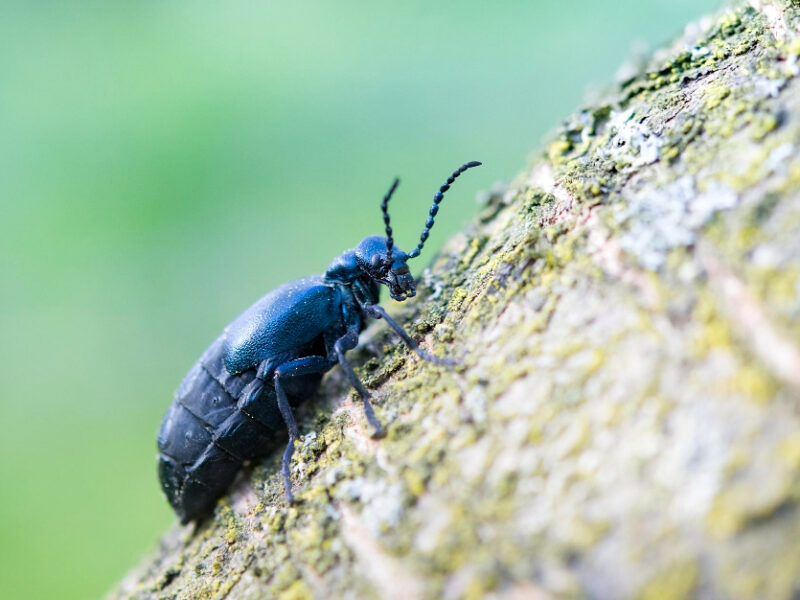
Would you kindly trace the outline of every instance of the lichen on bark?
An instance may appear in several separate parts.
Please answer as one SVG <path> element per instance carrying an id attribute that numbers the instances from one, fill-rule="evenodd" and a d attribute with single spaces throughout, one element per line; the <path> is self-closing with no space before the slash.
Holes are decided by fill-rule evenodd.
<path id="1" fill-rule="evenodd" d="M 462 364 L 451 372 L 417 361 L 380 326 L 372 327 L 357 355 L 359 374 L 375 395 L 377 415 L 389 426 L 386 440 L 372 440 L 355 396 L 334 372 L 302 418 L 303 438 L 292 465 L 298 504 L 284 503 L 276 454 L 253 468 L 200 528 L 174 526 L 157 551 L 123 581 L 110 598 L 690 598 L 794 598 L 800 591 L 800 413 L 800 80 L 800 8 L 795 1 L 757 0 L 735 5 L 686 29 L 685 35 L 608 91 L 601 101 L 568 117 L 536 160 L 504 189 L 489 193 L 474 224 L 452 239 L 423 275 L 423 296 L 395 313 L 434 353 L 456 355 Z"/>

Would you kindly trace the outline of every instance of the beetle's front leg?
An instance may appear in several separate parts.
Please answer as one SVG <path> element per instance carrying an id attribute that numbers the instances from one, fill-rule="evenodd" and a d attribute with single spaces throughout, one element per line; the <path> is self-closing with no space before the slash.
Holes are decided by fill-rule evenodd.
<path id="1" fill-rule="evenodd" d="M 410 349 L 418 355 L 422 359 L 433 364 L 451 367 L 457 365 L 457 361 L 450 359 L 437 357 L 430 354 L 421 349 L 418 345 L 399 324 L 392 319 L 381 306 L 372 304 L 363 306 L 365 311 L 371 317 L 385 320 L 390 327 L 397 333 Z"/>
<path id="2" fill-rule="evenodd" d="M 373 437 L 382 437 L 386 434 L 384 428 L 375 416 L 370 400 L 370 394 L 363 386 L 345 356 L 346 351 L 355 348 L 358 343 L 358 331 L 351 328 L 348 332 L 337 340 L 334 345 L 334 350 L 340 364 L 346 375 L 361 397 L 364 405 L 365 414 L 368 421 L 374 430 Z"/>

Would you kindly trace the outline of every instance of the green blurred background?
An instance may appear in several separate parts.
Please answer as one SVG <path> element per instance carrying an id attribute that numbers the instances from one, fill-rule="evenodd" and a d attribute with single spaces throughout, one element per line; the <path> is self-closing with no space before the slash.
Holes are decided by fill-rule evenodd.
<path id="1" fill-rule="evenodd" d="M 0 24 L 0 403 L 0 598 L 98 598 L 148 551 L 174 519 L 160 491 L 155 474 L 155 434 L 174 388 L 203 349 L 236 314 L 272 287 L 293 277 L 321 271 L 335 255 L 381 229 L 378 201 L 395 175 L 403 178 L 392 212 L 400 247 L 413 248 L 434 191 L 451 170 L 466 160 L 481 159 L 485 166 L 466 175 L 447 197 L 426 257 L 473 214 L 475 192 L 516 174 L 545 132 L 580 103 L 587 84 L 608 82 L 637 39 L 651 46 L 675 36 L 686 22 L 717 6 L 718 0 L 475 2 L 404 2 L 191 3 L 107 2 L 77 6 L 48 2 L 4 4 Z"/>

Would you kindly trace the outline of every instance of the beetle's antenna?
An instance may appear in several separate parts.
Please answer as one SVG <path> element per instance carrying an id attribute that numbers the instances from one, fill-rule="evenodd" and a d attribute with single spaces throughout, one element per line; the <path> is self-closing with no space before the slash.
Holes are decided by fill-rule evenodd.
<path id="1" fill-rule="evenodd" d="M 476 161 L 472 161 L 464 164 L 452 173 L 444 185 L 441 186 L 434 196 L 432 205 L 429 212 L 429 217 L 420 236 L 420 241 L 415 249 L 408 254 L 408 259 L 418 257 L 424 245 L 434 224 L 434 219 L 438 212 L 440 203 L 443 200 L 444 194 L 450 187 L 457 177 L 467 170 L 474 167 L 480 166 L 483 163 Z"/>
<path id="2" fill-rule="evenodd" d="M 390 268 L 392 263 L 392 253 L 394 242 L 392 234 L 392 229 L 390 225 L 390 216 L 388 210 L 388 204 L 399 183 L 399 178 L 395 178 L 387 194 L 385 195 L 381 204 L 381 209 L 385 225 L 385 229 L 387 240 L 387 253 L 383 263 Z"/>

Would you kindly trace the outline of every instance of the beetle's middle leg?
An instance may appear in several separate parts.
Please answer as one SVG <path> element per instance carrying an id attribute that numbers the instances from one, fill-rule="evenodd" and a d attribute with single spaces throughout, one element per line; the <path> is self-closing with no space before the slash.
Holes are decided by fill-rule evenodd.
<path id="1" fill-rule="evenodd" d="M 289 440 L 281 461 L 281 470 L 286 496 L 289 503 L 293 502 L 294 498 L 291 490 L 290 469 L 290 462 L 293 454 L 295 441 L 299 438 L 299 433 L 293 413 L 281 381 L 282 378 L 325 372 L 331 367 L 331 362 L 328 358 L 321 356 L 311 356 L 298 359 L 282 364 L 275 368 L 273 379 L 277 397 L 278 407 L 288 430 Z"/>
<path id="2" fill-rule="evenodd" d="M 345 356 L 346 351 L 353 349 L 357 346 L 359 337 L 357 329 L 350 329 L 348 332 L 337 340 L 334 345 L 334 350 L 340 364 L 346 375 L 361 397 L 364 407 L 365 414 L 368 421 L 374 430 L 373 437 L 382 437 L 386 434 L 384 428 L 375 416 L 370 400 L 370 394 L 363 386 Z"/>

